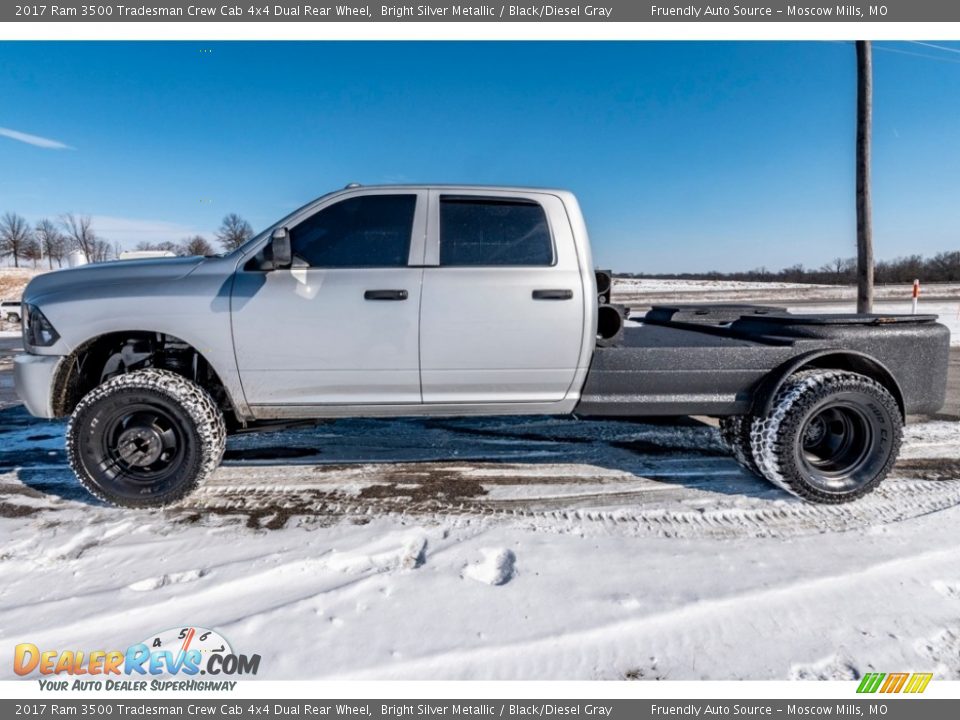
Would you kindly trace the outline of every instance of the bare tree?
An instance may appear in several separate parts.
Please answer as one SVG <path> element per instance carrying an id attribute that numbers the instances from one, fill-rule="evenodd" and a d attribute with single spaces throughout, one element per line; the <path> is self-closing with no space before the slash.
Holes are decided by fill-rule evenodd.
<path id="1" fill-rule="evenodd" d="M 855 259 L 849 258 L 835 257 L 831 262 L 827 263 L 820 268 L 820 272 L 825 275 L 832 275 L 836 277 L 830 282 L 851 282 L 855 273 L 857 265 Z"/>
<path id="2" fill-rule="evenodd" d="M 954 281 L 960 279 L 960 251 L 946 251 L 937 254 L 929 263 L 929 269 L 933 280 L 942 281 Z"/>
<path id="3" fill-rule="evenodd" d="M 253 230 L 250 224 L 245 220 L 235 213 L 231 213 L 225 216 L 219 229 L 216 234 L 216 238 L 226 251 L 232 250 L 237 248 L 253 236 Z"/>
<path id="4" fill-rule="evenodd" d="M 42 253 L 48 260 L 49 268 L 53 270 L 53 262 L 57 262 L 58 267 L 62 267 L 62 262 L 67 253 L 67 238 L 59 230 L 54 223 L 47 218 L 43 218 L 36 223 L 34 229 L 34 236 L 39 244 Z"/>
<path id="5" fill-rule="evenodd" d="M 858 266 L 857 277 L 858 284 L 857 301 L 857 313 L 868 313 L 872 311 L 873 301 L 874 269 L 872 234 L 871 159 L 872 113 L 872 49 L 870 41 L 856 41 L 857 73 L 856 171 L 856 197 Z"/>
<path id="6" fill-rule="evenodd" d="M 90 216 L 77 216 L 70 212 L 61 217 L 61 223 L 73 248 L 83 254 L 87 262 L 96 262 L 95 258 L 101 249 L 98 245 L 99 241 L 92 227 L 92 222 Z"/>
<path id="7" fill-rule="evenodd" d="M 177 244 L 172 241 L 160 241 L 158 242 L 142 241 L 136 244 L 135 250 L 140 251 L 157 251 L 178 253 L 179 247 Z"/>
<path id="8" fill-rule="evenodd" d="M 30 228 L 25 219 L 14 212 L 7 212 L 0 221 L 0 257 L 12 256 L 15 267 L 19 267 L 19 259 L 24 256 L 24 252 L 31 236 Z"/>
<path id="9" fill-rule="evenodd" d="M 107 261 L 115 257 L 113 247 L 109 241 L 97 238 L 92 241 L 89 258 L 90 263 L 98 263 Z"/>
<path id="10" fill-rule="evenodd" d="M 184 239 L 179 248 L 178 254 L 186 256 L 206 256 L 214 254 L 214 249 L 204 237 L 196 234 L 195 236 Z"/>
<path id="11" fill-rule="evenodd" d="M 43 257 L 42 247 L 40 243 L 33 234 L 30 234 L 22 249 L 21 256 L 26 260 L 32 263 L 33 268 L 36 268 L 39 262 Z"/>

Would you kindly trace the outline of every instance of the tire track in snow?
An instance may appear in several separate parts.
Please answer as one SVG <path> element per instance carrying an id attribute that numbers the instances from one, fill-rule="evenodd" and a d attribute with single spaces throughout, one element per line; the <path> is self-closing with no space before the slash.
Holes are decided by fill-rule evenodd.
<path id="1" fill-rule="evenodd" d="M 892 477 L 875 492 L 855 503 L 839 505 L 814 505 L 783 496 L 761 484 L 762 496 L 749 497 L 728 491 L 711 491 L 711 474 L 693 474 L 696 483 L 677 484 L 648 478 L 605 473 L 558 477 L 529 474 L 529 466 L 498 465 L 499 476 L 492 484 L 483 476 L 489 467 L 434 464 L 417 465 L 415 480 L 403 464 L 386 466 L 365 465 L 365 475 L 377 479 L 360 482 L 358 473 L 347 473 L 346 484 L 355 486 L 350 492 L 337 492 L 336 476 L 325 480 L 303 475 L 300 483 L 287 481 L 281 489 L 260 482 L 244 483 L 235 475 L 214 481 L 181 507 L 187 511 L 243 514 L 268 505 L 290 516 L 364 518 L 399 515 L 415 517 L 420 521 L 441 522 L 455 516 L 468 519 L 493 521 L 514 519 L 528 523 L 532 529 L 568 532 L 590 525 L 607 532 L 674 537 L 781 537 L 831 531 L 842 531 L 907 520 L 960 505 L 960 480 L 923 480 Z M 431 494 L 432 467 L 447 485 L 480 481 L 485 494 Z M 360 497 L 366 485 L 386 486 L 398 476 L 410 481 L 396 484 L 394 492 L 368 498 Z M 754 482 L 735 470 L 722 473 L 747 483 Z M 498 497 L 506 484 L 517 497 Z M 414 500 L 415 492 L 426 499 Z"/>
<path id="2" fill-rule="evenodd" d="M 211 612 L 216 614 L 215 624 L 224 631 L 251 618 L 263 620 L 309 603 L 315 604 L 319 598 L 333 596 L 341 602 L 350 597 L 363 597 L 370 582 L 379 582 L 384 572 L 417 569 L 409 562 L 411 553 L 422 553 L 425 546 L 410 541 L 410 531 L 402 530 L 393 537 L 382 539 L 386 546 L 352 548 L 338 559 L 336 552 L 328 552 L 316 557 L 300 557 L 249 573 L 218 579 L 219 571 L 248 564 L 264 557 L 232 562 L 199 571 L 189 593 L 179 593 L 175 587 L 161 593 L 155 587 L 144 599 L 118 611 L 113 600 L 118 593 L 139 595 L 138 590 L 125 583 L 87 593 L 86 597 L 102 596 L 104 611 L 79 618 L 59 610 L 75 601 L 74 596 L 31 603 L 29 607 L 3 608 L 12 624 L 17 624 L 10 614 L 25 609 L 32 615 L 42 611 L 51 617 L 64 617 L 64 622 L 46 625 L 42 632 L 34 635 L 39 643 L 56 644 L 58 638 L 97 638 L 102 641 L 99 628 L 109 627 L 112 634 L 131 638 L 143 633 L 143 618 L 147 617 L 159 627 L 176 626 L 186 617 L 209 617 Z M 270 587 L 284 588 L 275 596 L 262 590 Z"/>
<path id="3" fill-rule="evenodd" d="M 883 593 L 893 579 L 955 566 L 956 547 L 907 555 L 873 564 L 856 571 L 820 576 L 722 597 L 701 599 L 637 617 L 555 635 L 520 639 L 492 646 L 436 652 L 426 656 L 407 658 L 402 666 L 386 665 L 346 669 L 343 675 L 325 676 L 325 680 L 444 678 L 524 679 L 531 669 L 550 665 L 554 676 L 581 677 L 584 668 L 619 667 L 627 674 L 632 660 L 624 655 L 624 642 L 612 642 L 613 638 L 635 637 L 636 660 L 656 646 L 659 669 L 669 678 L 669 654 L 661 650 L 683 644 L 697 646 L 697 638 L 710 633 L 721 634 L 732 665 L 741 651 L 746 658 L 758 637 L 781 638 L 785 627 L 809 630 L 825 620 L 820 608 L 857 609 L 845 601 L 869 592 Z M 796 654 L 799 643 L 777 643 L 783 666 L 770 670 L 770 678 L 785 678 L 797 672 Z M 903 608 L 903 622 L 910 623 L 913 606 Z M 957 639 L 951 635 L 947 644 L 952 648 Z M 798 604 L 796 596 L 803 596 L 807 601 Z"/>

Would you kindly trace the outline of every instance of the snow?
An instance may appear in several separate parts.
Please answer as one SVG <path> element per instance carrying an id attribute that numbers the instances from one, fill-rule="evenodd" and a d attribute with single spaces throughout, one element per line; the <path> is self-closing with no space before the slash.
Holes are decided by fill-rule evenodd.
<path id="1" fill-rule="evenodd" d="M 167 585 L 191 582 L 199 579 L 207 573 L 203 570 L 195 569 L 186 571 L 169 574 L 165 574 L 158 577 L 148 578 L 132 583 L 127 586 L 130 590 L 141 592 L 156 590 Z"/>
<path id="2" fill-rule="evenodd" d="M 811 506 L 743 472 L 724 450 L 715 427 L 701 422 L 580 421 L 563 418 L 518 418 L 342 420 L 310 428 L 230 438 L 224 463 L 195 495 L 166 510 L 132 511 L 106 507 L 81 490 L 64 461 L 64 423 L 35 420 L 9 399 L 10 357 L 0 357 L 0 678 L 12 678 L 12 649 L 18 641 L 59 648 L 123 647 L 167 628 L 194 625 L 217 629 L 237 652 L 262 655 L 260 679 L 841 679 L 904 668 L 931 671 L 941 678 L 960 679 L 960 423 L 936 420 L 908 424 L 900 461 L 878 491 L 851 505 Z M 846 289 L 732 284 L 641 282 L 628 288 L 637 305 L 669 299 L 790 302 L 796 311 L 847 310 Z M 955 332 L 959 285 L 924 296 L 920 311 L 936 309 Z"/>
<path id="3" fill-rule="evenodd" d="M 482 560 L 466 566 L 462 573 L 462 577 L 471 579 L 489 585 L 502 585 L 510 581 L 515 573 L 516 557 L 513 551 L 508 548 L 481 548 L 480 551 L 483 556 Z"/>
<path id="4" fill-rule="evenodd" d="M 62 424 L 28 420 L 18 408 L 0 414 L 0 534 L 0 654 L 0 678 L 9 679 L 14 642 L 77 647 L 123 646 L 162 629 L 191 623 L 219 630 L 238 651 L 263 655 L 261 679 L 388 679 L 849 678 L 893 667 L 929 668 L 941 677 L 960 678 L 960 571 L 955 560 L 960 547 L 960 424 L 940 421 L 909 425 L 903 463 L 877 493 L 854 505 L 812 507 L 744 473 L 722 453 L 715 428 L 533 418 L 337 421 L 321 429 L 232 438 L 232 456 L 199 494 L 171 510 L 138 512 L 105 507 L 78 490 L 62 460 Z M 310 447 L 315 455 L 270 461 L 273 450 Z"/>
<path id="5" fill-rule="evenodd" d="M 617 278 L 613 288 L 613 302 L 644 308 L 656 303 L 728 302 L 745 303 L 764 303 L 780 305 L 794 303 L 841 303 L 846 312 L 852 312 L 855 306 L 856 290 L 855 286 L 805 284 L 778 282 L 747 282 L 700 280 L 669 280 Z M 960 283 L 938 283 L 921 285 L 921 302 L 946 302 L 956 311 L 960 298 Z M 874 288 L 876 301 L 909 303 L 912 296 L 912 285 L 879 285 Z"/>
<path id="6" fill-rule="evenodd" d="M 638 316 L 655 303 L 763 303 L 786 306 L 791 313 L 850 313 L 856 310 L 856 293 L 854 287 L 774 282 L 750 282 L 691 280 L 669 280 L 617 278 L 613 291 L 613 302 L 629 305 L 638 310 L 633 316 Z M 960 284 L 943 283 L 922 286 L 917 312 L 921 314 L 934 314 L 951 330 L 951 346 L 960 346 Z M 912 285 L 889 285 L 876 287 L 874 311 L 880 313 L 912 314 Z"/>
<path id="7" fill-rule="evenodd" d="M 823 292 L 836 286 L 781 282 L 760 282 L 742 281 L 637 278 L 616 277 L 614 292 L 635 292 L 660 296 L 665 294 L 677 292 L 694 292 L 701 293 L 713 291 L 724 292 L 781 290 L 785 289 Z"/>

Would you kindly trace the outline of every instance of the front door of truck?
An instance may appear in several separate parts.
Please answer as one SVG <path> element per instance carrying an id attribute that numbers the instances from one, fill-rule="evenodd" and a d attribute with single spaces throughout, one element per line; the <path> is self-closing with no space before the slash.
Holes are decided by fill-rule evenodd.
<path id="1" fill-rule="evenodd" d="M 305 406 L 347 404 L 412 404 L 421 402 L 418 348 L 420 295 L 427 192 L 399 189 L 393 190 L 360 190 L 338 197 L 288 227 L 293 254 L 293 268 L 263 272 L 247 264 L 237 272 L 230 298 L 237 364 L 246 398 L 250 406 Z"/>
<path id="2" fill-rule="evenodd" d="M 432 191 L 426 260 L 423 278 L 420 343 L 422 392 L 425 403 L 553 402 L 564 399 L 576 375 L 583 340 L 584 324 L 583 282 L 570 225 L 560 198 L 546 194 L 472 190 L 461 192 Z"/>

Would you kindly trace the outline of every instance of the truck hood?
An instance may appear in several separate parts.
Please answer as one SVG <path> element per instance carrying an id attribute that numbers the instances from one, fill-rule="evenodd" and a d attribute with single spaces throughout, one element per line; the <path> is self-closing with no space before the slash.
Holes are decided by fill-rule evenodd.
<path id="1" fill-rule="evenodd" d="M 173 258 L 156 258 L 137 260 L 113 261 L 60 270 L 37 276 L 27 286 L 23 294 L 23 302 L 38 304 L 48 298 L 74 295 L 78 297 L 96 297 L 102 288 L 119 284 L 129 284 L 139 286 L 176 281 L 189 275 L 206 260 L 202 257 L 177 257 Z"/>

